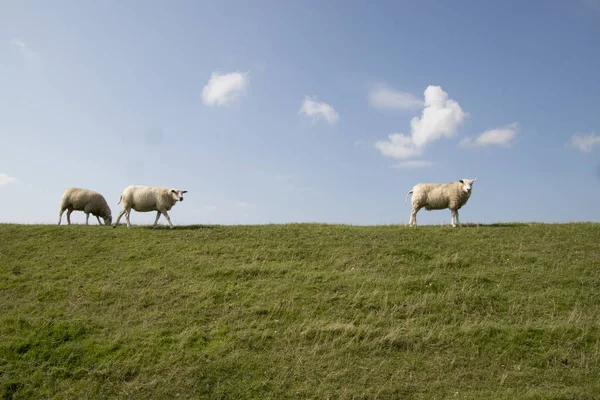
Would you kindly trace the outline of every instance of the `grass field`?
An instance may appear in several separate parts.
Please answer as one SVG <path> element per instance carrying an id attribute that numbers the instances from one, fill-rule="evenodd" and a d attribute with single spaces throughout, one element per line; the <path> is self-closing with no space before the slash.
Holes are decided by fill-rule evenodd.
<path id="1" fill-rule="evenodd" d="M 4 398 L 69 398 L 352 399 L 596 399 L 600 398 L 600 224 L 518 224 L 468 227 L 456 229 L 428 226 L 415 229 L 397 226 L 360 227 L 310 224 L 247 226 L 180 226 L 173 230 L 163 229 L 85 226 L 0 225 L 0 392 Z"/>

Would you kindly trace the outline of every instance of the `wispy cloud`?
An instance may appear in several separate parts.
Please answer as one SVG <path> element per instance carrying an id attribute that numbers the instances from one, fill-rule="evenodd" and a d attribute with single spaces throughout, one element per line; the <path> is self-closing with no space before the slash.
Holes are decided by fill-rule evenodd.
<path id="1" fill-rule="evenodd" d="M 356 140 L 355 142 L 354 140 L 353 146 L 356 148 L 361 149 L 365 148 L 368 143 L 366 140 Z"/>
<path id="2" fill-rule="evenodd" d="M 371 107 L 378 110 L 412 110 L 422 108 L 425 103 L 410 93 L 397 91 L 393 90 L 382 84 L 377 84 L 372 87 L 368 95 L 368 102 Z"/>
<path id="3" fill-rule="evenodd" d="M 292 183 L 288 183 L 287 186 L 287 190 L 290 192 L 304 193 L 309 191 L 313 190 L 313 187 L 309 186 L 298 186 Z"/>
<path id="4" fill-rule="evenodd" d="M 250 209 L 254 208 L 255 207 L 251 204 L 244 201 L 237 201 L 233 203 L 233 206 L 237 209 L 236 213 L 240 213 L 240 215 L 247 216 L 249 215 Z"/>
<path id="5" fill-rule="evenodd" d="M 235 207 L 245 209 L 252 207 L 252 205 L 246 202 L 242 201 L 237 201 L 234 203 Z"/>
<path id="6" fill-rule="evenodd" d="M 249 72 L 235 72 L 223 74 L 217 72 L 213 72 L 210 79 L 203 89 L 202 95 L 203 103 L 208 106 L 221 106 L 229 104 L 233 102 L 245 92 L 249 84 Z"/>
<path id="7" fill-rule="evenodd" d="M 326 103 L 318 101 L 315 97 L 306 96 L 304 101 L 299 112 L 300 115 L 304 114 L 308 117 L 313 119 L 314 122 L 320 119 L 324 119 L 328 124 L 332 125 L 336 123 L 339 119 L 339 115 L 332 106 Z"/>
<path id="8" fill-rule="evenodd" d="M 444 137 L 453 137 L 459 127 L 470 114 L 464 112 L 458 103 L 454 100 L 450 99 L 447 93 L 443 91 L 441 87 L 429 85 L 424 92 L 425 99 L 424 106 L 421 116 L 412 118 L 410 123 L 411 129 L 411 135 L 396 133 L 390 134 L 387 141 L 377 141 L 374 146 L 381 151 L 383 155 L 398 158 L 409 158 L 422 155 L 426 144 Z"/>
<path id="9" fill-rule="evenodd" d="M 599 136 L 592 132 L 592 133 L 586 135 L 580 134 L 573 135 L 571 139 L 571 143 L 572 147 L 577 149 L 583 152 L 587 152 L 587 153 L 591 152 L 596 145 L 600 145 L 600 136 Z"/>
<path id="10" fill-rule="evenodd" d="M 379 141 L 375 142 L 375 147 L 381 151 L 383 155 L 395 158 L 409 158 L 423 155 L 423 149 L 416 147 L 411 136 L 395 133 L 388 135 L 389 140 Z"/>
<path id="11" fill-rule="evenodd" d="M 270 181 L 275 181 L 277 188 L 283 190 L 287 192 L 304 193 L 316 189 L 312 186 L 306 185 L 301 178 L 296 175 L 288 173 L 282 173 L 282 172 L 273 174 L 273 173 L 264 172 L 263 174 L 264 178 Z"/>
<path id="12" fill-rule="evenodd" d="M 420 168 L 431 167 L 435 165 L 435 163 L 431 161 L 423 160 L 406 160 L 408 161 L 403 161 L 395 164 L 391 167 L 396 168 L 409 169 Z"/>
<path id="13" fill-rule="evenodd" d="M 0 173 L 0 185 L 4 185 L 12 183 L 17 181 L 17 179 L 8 175 L 4 173 Z"/>
<path id="14" fill-rule="evenodd" d="M 21 54 L 25 57 L 31 57 L 35 55 L 35 51 L 34 53 L 22 40 L 16 39 L 10 39 L 10 44 L 18 48 Z"/>
<path id="15" fill-rule="evenodd" d="M 477 137 L 474 140 L 468 137 L 463 139 L 459 142 L 459 146 L 464 148 L 471 147 L 500 146 L 509 147 L 518 133 L 518 127 L 517 123 L 512 123 L 503 127 L 486 130 Z"/>

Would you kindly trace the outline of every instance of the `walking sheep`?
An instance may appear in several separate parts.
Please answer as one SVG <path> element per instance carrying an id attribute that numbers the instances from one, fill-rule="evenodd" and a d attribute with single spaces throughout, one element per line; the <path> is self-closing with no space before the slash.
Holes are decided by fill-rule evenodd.
<path id="1" fill-rule="evenodd" d="M 156 218 L 153 226 L 156 226 L 161 214 L 166 218 L 171 229 L 173 225 L 167 212 L 175 205 L 177 201 L 184 201 L 183 194 L 188 191 L 162 187 L 134 186 L 128 186 L 121 195 L 119 203 L 123 202 L 123 209 L 118 215 L 113 227 L 117 226 L 122 216 L 125 215 L 128 229 L 130 226 L 130 215 L 131 209 L 140 212 L 144 212 L 157 211 Z"/>
<path id="2" fill-rule="evenodd" d="M 112 221 L 111 210 L 103 196 L 99 193 L 90 190 L 78 188 L 70 188 L 65 191 L 62 197 L 61 201 L 58 225 L 61 224 L 62 215 L 66 209 L 67 211 L 67 221 L 70 226 L 71 223 L 70 216 L 73 211 L 83 211 L 86 215 L 86 225 L 88 225 L 89 214 L 96 216 L 99 224 L 102 225 L 99 217 L 103 218 L 105 225 L 110 225 Z"/>
<path id="3" fill-rule="evenodd" d="M 438 210 L 450 208 L 452 216 L 452 227 L 456 227 L 456 224 L 460 225 L 458 210 L 467 203 L 472 191 L 472 185 L 477 178 L 471 180 L 467 179 L 462 179 L 457 182 L 453 182 L 445 184 L 440 184 L 420 183 L 414 186 L 412 190 L 407 193 L 406 200 L 411 193 L 413 194 L 412 201 L 412 210 L 409 223 L 410 226 L 416 226 L 416 214 L 422 208 L 428 210 Z"/>

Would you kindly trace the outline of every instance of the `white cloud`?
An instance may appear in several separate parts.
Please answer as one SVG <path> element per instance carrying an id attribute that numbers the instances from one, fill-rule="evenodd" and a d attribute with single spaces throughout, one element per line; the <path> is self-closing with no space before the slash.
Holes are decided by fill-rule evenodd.
<path id="1" fill-rule="evenodd" d="M 434 166 L 435 164 L 434 162 L 425 160 L 407 160 L 393 165 L 392 167 L 397 168 L 403 168 L 407 169 L 412 168 L 421 168 Z"/>
<path id="2" fill-rule="evenodd" d="M 277 181 L 287 181 L 291 180 L 295 178 L 295 175 L 287 173 L 279 173 L 275 175 L 274 178 Z"/>
<path id="3" fill-rule="evenodd" d="M 365 140 L 356 140 L 353 144 L 354 147 L 360 149 L 361 149 L 365 148 L 368 144 L 369 143 Z"/>
<path id="4" fill-rule="evenodd" d="M 591 133 L 587 135 L 580 134 L 572 136 L 571 141 L 571 146 L 583 152 L 591 152 L 594 146 L 600 145 L 600 137 L 594 133 Z"/>
<path id="5" fill-rule="evenodd" d="M 236 201 L 234 205 L 238 208 L 250 208 L 251 206 L 252 205 L 246 202 L 240 201 Z"/>
<path id="6" fill-rule="evenodd" d="M 249 214 L 248 210 L 249 211 L 252 207 L 253 209 L 253 205 L 243 201 L 238 201 L 234 202 L 234 207 L 238 209 L 238 213 L 240 213 L 244 216 L 248 216 Z"/>
<path id="7" fill-rule="evenodd" d="M 468 117 L 468 113 L 464 112 L 460 106 L 456 101 L 449 99 L 448 94 L 439 87 L 429 85 L 424 92 L 425 97 L 424 108 L 421 117 L 413 117 L 410 123 L 411 127 L 411 135 L 399 134 L 389 134 L 389 141 L 377 141 L 374 146 L 381 151 L 384 155 L 396 158 L 409 158 L 422 155 L 424 147 L 429 142 L 445 137 L 453 137 L 459 125 Z"/>
<path id="8" fill-rule="evenodd" d="M 202 95 L 203 103 L 209 106 L 220 106 L 228 104 L 236 100 L 240 95 L 244 93 L 249 83 L 249 72 L 235 72 L 223 74 L 217 72 L 213 72 L 207 84 L 203 89 Z"/>
<path id="9" fill-rule="evenodd" d="M 368 95 L 368 103 L 372 108 L 380 110 L 401 110 L 406 109 L 410 110 L 422 108 L 424 104 L 423 101 L 418 99 L 410 93 L 395 91 L 382 84 L 379 84 L 372 87 Z"/>
<path id="10" fill-rule="evenodd" d="M 6 174 L 2 173 L 0 173 L 0 185 L 5 185 L 17 181 L 17 179 Z"/>
<path id="11" fill-rule="evenodd" d="M 499 128 L 489 129 L 485 131 L 474 140 L 468 137 L 461 140 L 459 146 L 466 148 L 467 147 L 501 146 L 509 146 L 518 133 L 517 123 L 513 123 Z"/>
<path id="12" fill-rule="evenodd" d="M 304 193 L 312 190 L 314 189 L 310 186 L 298 186 L 294 184 L 290 183 L 286 185 L 288 186 L 287 187 L 288 191 L 293 192 Z"/>
<path id="13" fill-rule="evenodd" d="M 20 53 L 25 57 L 30 57 L 35 55 L 35 53 L 22 41 L 18 39 L 12 39 L 11 41 L 10 39 L 10 44 L 19 48 Z"/>
<path id="14" fill-rule="evenodd" d="M 414 144 L 418 147 L 422 147 L 427 143 L 445 137 L 453 137 L 459 125 L 468 117 L 468 113 L 465 113 L 457 102 L 449 98 L 447 93 L 442 90 L 440 86 L 433 86 L 429 85 L 424 93 L 425 97 L 425 107 L 420 118 L 415 116 L 411 121 L 411 131 Z"/>
<path id="15" fill-rule="evenodd" d="M 310 191 L 314 189 L 313 187 L 302 184 L 301 179 L 296 176 L 292 174 L 279 173 L 269 178 L 278 182 L 278 187 L 285 188 L 289 192 L 297 192 L 302 193 Z"/>
<path id="16" fill-rule="evenodd" d="M 389 156 L 395 158 L 408 158 L 422 155 L 423 151 L 422 148 L 417 148 L 414 143 L 411 136 L 396 133 L 388 135 L 389 141 L 377 141 L 374 146 L 381 151 L 385 156 Z"/>
<path id="17" fill-rule="evenodd" d="M 315 96 L 313 98 L 306 96 L 304 101 L 298 114 L 303 114 L 311 118 L 315 121 L 322 117 L 326 122 L 331 125 L 336 123 L 339 118 L 338 114 L 333 107 L 326 103 L 317 101 Z"/>

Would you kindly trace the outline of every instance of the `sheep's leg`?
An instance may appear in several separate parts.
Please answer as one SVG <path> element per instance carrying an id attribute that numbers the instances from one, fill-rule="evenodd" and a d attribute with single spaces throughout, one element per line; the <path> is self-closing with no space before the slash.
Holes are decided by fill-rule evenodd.
<path id="1" fill-rule="evenodd" d="M 416 219 L 416 215 L 420 209 L 422 207 L 414 206 L 413 206 L 410 218 L 409 225 L 409 226 L 413 226 L 416 227 L 417 225 Z"/>
<path id="2" fill-rule="evenodd" d="M 460 226 L 461 228 L 461 224 L 459 220 L 459 211 L 457 210 L 455 211 L 456 217 L 456 222 L 459 228 Z"/>
<path id="3" fill-rule="evenodd" d="M 157 212 L 154 224 L 153 226 L 156 227 L 158 221 L 160 217 L 161 213 L 162 212 L 158 211 Z"/>
<path id="4" fill-rule="evenodd" d="M 113 227 L 116 227 L 119 223 L 120 220 L 125 213 L 127 211 L 124 209 L 120 211 L 120 212 L 117 216 L 117 218 L 114 224 L 113 223 Z"/>
<path id="5" fill-rule="evenodd" d="M 99 217 L 100 216 L 96 216 L 96 217 L 98 221 L 99 225 L 103 225 Z"/>
<path id="6" fill-rule="evenodd" d="M 72 207 L 71 209 L 70 207 L 67 212 L 67 221 L 69 226 L 71 224 L 70 217 L 70 216 L 73 211 Z"/>
<path id="7" fill-rule="evenodd" d="M 171 229 L 173 228 L 173 224 L 172 224 L 169 216 L 166 210 L 162 211 L 162 213 L 167 220 Z"/>
<path id="8" fill-rule="evenodd" d="M 89 217 L 89 213 L 86 213 L 86 225 L 90 225 L 88 223 Z"/>
<path id="9" fill-rule="evenodd" d="M 130 215 L 131 209 L 127 210 L 126 210 L 125 214 L 127 226 L 129 228 L 131 228 L 130 219 Z"/>
<path id="10" fill-rule="evenodd" d="M 458 217 L 457 210 L 453 209 L 451 209 L 452 221 L 451 227 L 456 227 L 455 219 L 458 220 Z"/>
<path id="11" fill-rule="evenodd" d="M 59 218 L 58 225 L 62 224 L 61 223 L 62 216 L 64 212 L 67 209 L 65 208 L 63 209 L 61 209 L 59 213 Z"/>

